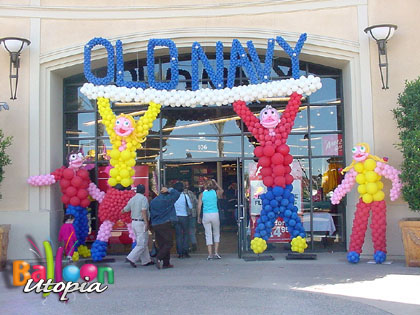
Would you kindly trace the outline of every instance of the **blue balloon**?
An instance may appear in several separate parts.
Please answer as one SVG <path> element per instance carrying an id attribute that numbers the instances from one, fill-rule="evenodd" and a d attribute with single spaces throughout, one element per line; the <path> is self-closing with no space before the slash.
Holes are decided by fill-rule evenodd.
<path id="1" fill-rule="evenodd" d="M 288 199 L 289 198 L 291 194 L 290 192 L 291 191 L 285 190 L 283 194 L 283 198 L 286 199 Z"/>
<path id="2" fill-rule="evenodd" d="M 283 206 L 287 206 L 289 203 L 288 199 L 284 199 L 281 201 L 281 205 Z"/>
<path id="3" fill-rule="evenodd" d="M 280 212 L 284 212 L 286 209 L 286 207 L 282 206 L 280 206 Z"/>
<path id="4" fill-rule="evenodd" d="M 261 236 L 260 233 L 255 232 L 254 235 L 254 237 L 260 237 Z"/>
<path id="5" fill-rule="evenodd" d="M 299 235 L 299 231 L 295 229 L 294 231 L 293 229 L 292 236 L 293 238 L 297 237 Z"/>
<path id="6" fill-rule="evenodd" d="M 272 191 L 272 187 L 268 187 L 267 189 L 268 191 Z"/>
<path id="7" fill-rule="evenodd" d="M 260 217 L 262 222 L 264 222 L 268 221 L 267 215 L 266 217 L 265 215 Z"/>
<path id="8" fill-rule="evenodd" d="M 276 200 L 280 203 L 283 198 L 281 197 L 283 196 L 279 196 L 274 199 Z"/>
<path id="9" fill-rule="evenodd" d="M 264 200 L 266 196 L 265 197 L 265 193 L 264 193 L 260 195 L 259 194 L 259 198 L 262 200 Z"/>
<path id="10" fill-rule="evenodd" d="M 269 190 L 266 194 L 266 198 L 269 200 L 275 199 L 274 198 L 274 196 L 272 192 L 270 191 Z"/>
<path id="11" fill-rule="evenodd" d="M 295 212 L 299 211 L 297 210 L 299 209 L 295 206 L 294 205 L 292 211 Z"/>
<path id="12" fill-rule="evenodd" d="M 265 215 L 267 215 L 267 211 L 263 209 L 262 208 L 260 215 L 260 216 Z"/>
<path id="13" fill-rule="evenodd" d="M 266 205 L 264 208 L 265 211 L 267 212 L 271 212 L 272 211 L 272 207 L 270 205 Z"/>
<path id="14" fill-rule="evenodd" d="M 299 222 L 297 222 L 295 226 L 295 230 L 296 229 L 300 230 L 302 228 L 302 224 Z"/>
<path id="15" fill-rule="evenodd" d="M 275 224 L 270 221 L 269 221 L 265 223 L 266 229 L 267 230 L 271 230 L 273 227 L 274 225 Z"/>
<path id="16" fill-rule="evenodd" d="M 288 223 L 290 225 L 288 226 L 294 227 L 296 225 L 296 221 L 292 218 L 293 219 L 290 219 Z"/>
<path id="17" fill-rule="evenodd" d="M 285 218 L 290 218 L 292 214 L 293 213 L 289 210 L 286 210 L 284 213 Z"/>
<path id="18" fill-rule="evenodd" d="M 266 199 L 265 198 L 262 202 L 262 205 L 265 206 L 270 204 L 270 200 Z"/>
<path id="19" fill-rule="evenodd" d="M 266 235 L 262 237 L 266 242 L 269 238 L 270 236 L 270 234 L 266 234 Z"/>
<path id="20" fill-rule="evenodd" d="M 273 189 L 273 193 L 276 197 L 279 196 L 283 195 L 283 188 L 279 186 L 275 186 Z"/>
<path id="21" fill-rule="evenodd" d="M 63 279 L 68 282 L 70 281 L 73 282 L 77 282 L 77 281 L 80 277 L 80 270 L 77 266 L 73 265 L 69 265 L 65 267 L 62 272 Z"/>
<path id="22" fill-rule="evenodd" d="M 264 236 L 268 233 L 264 230 L 266 229 L 260 231 L 260 235 L 264 238 Z"/>
<path id="23" fill-rule="evenodd" d="M 267 216 L 269 219 L 273 219 L 275 216 L 275 215 L 274 211 L 269 211 L 271 212 L 268 212 Z"/>
<path id="24" fill-rule="evenodd" d="M 259 230 L 264 230 L 265 229 L 265 225 L 263 223 L 259 223 L 257 227 Z"/>
<path id="25" fill-rule="evenodd" d="M 293 207 L 294 207 L 293 203 L 291 203 L 289 202 L 287 206 L 288 209 L 292 211 Z"/>
<path id="26" fill-rule="evenodd" d="M 292 219 L 297 220 L 299 218 L 296 212 L 292 212 L 291 218 L 294 218 Z"/>
<path id="27" fill-rule="evenodd" d="M 285 189 L 291 192 L 293 189 L 293 185 L 289 184 L 288 185 L 287 184 L 285 188 L 287 188 Z"/>
<path id="28" fill-rule="evenodd" d="M 278 201 L 274 199 L 270 201 L 270 206 L 273 207 L 273 208 L 278 206 Z"/>
<path id="29" fill-rule="evenodd" d="M 290 195 L 288 199 L 289 199 L 289 202 L 294 203 L 295 200 L 294 195 Z"/>
<path id="30" fill-rule="evenodd" d="M 304 238 L 306 237 L 306 233 L 305 232 L 301 232 L 300 234 L 299 232 L 299 237 L 300 235 L 303 239 Z"/>
<path id="31" fill-rule="evenodd" d="M 280 213 L 280 209 L 281 208 L 277 207 L 273 209 L 273 212 L 278 215 Z"/>

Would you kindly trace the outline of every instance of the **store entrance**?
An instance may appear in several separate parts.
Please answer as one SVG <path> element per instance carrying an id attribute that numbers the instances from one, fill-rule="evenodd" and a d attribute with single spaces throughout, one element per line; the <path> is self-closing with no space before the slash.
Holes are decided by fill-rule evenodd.
<path id="1" fill-rule="evenodd" d="M 241 227 L 240 223 L 242 215 L 238 216 L 238 208 L 241 209 L 241 202 L 240 197 L 242 193 L 241 189 L 242 173 L 241 165 L 239 159 L 207 160 L 207 161 L 190 159 L 179 161 L 168 161 L 162 162 L 162 184 L 170 186 L 179 181 L 189 184 L 189 188 L 198 198 L 203 189 L 205 181 L 209 179 L 215 179 L 224 191 L 223 196 L 218 202 L 221 238 L 220 241 L 220 253 L 238 253 L 240 256 L 240 250 L 238 246 Z M 204 254 L 208 253 L 205 240 L 204 228 L 202 224 L 197 224 L 196 231 L 197 249 L 191 253 Z"/>

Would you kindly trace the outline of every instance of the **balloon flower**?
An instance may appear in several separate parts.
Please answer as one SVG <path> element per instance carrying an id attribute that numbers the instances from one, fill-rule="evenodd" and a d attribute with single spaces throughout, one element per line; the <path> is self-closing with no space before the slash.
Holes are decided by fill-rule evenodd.
<path id="1" fill-rule="evenodd" d="M 111 233 L 112 227 L 116 221 L 121 219 L 127 226 L 131 238 L 135 241 L 134 231 L 132 231 L 130 214 L 121 212 L 135 192 L 131 191 L 131 185 L 133 184 L 134 168 L 136 161 L 136 150 L 140 149 L 148 134 L 153 122 L 159 114 L 161 105 L 153 103 L 150 103 L 146 112 L 139 120 L 135 121 L 131 116 L 124 114 L 117 116 L 112 112 L 109 99 L 105 98 L 98 98 L 98 109 L 102 118 L 102 122 L 105 126 L 113 149 L 109 152 L 111 168 L 109 171 L 109 176 L 108 183 L 110 187 L 107 192 L 98 210 L 98 215 L 102 223 L 99 229 L 97 237 L 92 247 L 92 257 L 94 261 L 101 261 L 106 255 L 107 244 Z"/>
<path id="2" fill-rule="evenodd" d="M 372 211 L 371 225 L 372 239 L 374 247 L 374 260 L 378 263 L 383 263 L 386 259 L 386 204 L 384 199 L 385 195 L 382 190 L 384 185 L 381 180 L 383 176 L 392 181 L 392 187 L 390 193 L 390 198 L 393 202 L 400 196 L 402 184 L 399 178 L 400 171 L 387 164 L 386 161 L 370 154 L 370 149 L 368 143 L 359 143 L 352 149 L 353 159 L 351 165 L 345 168 L 342 173 L 346 172 L 344 179 L 341 183 L 334 191 L 331 200 L 332 204 L 338 204 L 343 197 L 351 190 L 356 181 L 359 185 L 357 189 L 360 195 L 359 201 L 357 205 L 350 240 L 349 252 L 347 256 L 348 261 L 352 263 L 359 263 L 370 213 Z"/>
<path id="3" fill-rule="evenodd" d="M 90 204 L 89 195 L 100 203 L 104 197 L 104 193 L 99 190 L 94 183 L 90 180 L 88 172 L 83 164 L 84 158 L 82 151 L 78 151 L 69 153 L 67 160 L 69 165 L 68 167 L 63 166 L 52 173 L 45 175 L 32 176 L 26 181 L 33 186 L 42 186 L 51 185 L 59 181 L 62 194 L 61 200 L 66 207 L 66 214 L 72 214 L 75 218 L 73 225 L 75 229 L 77 240 L 76 249 L 81 257 L 90 257 L 90 252 L 85 244 L 86 238 L 89 231 L 87 215 L 87 208 Z"/>
<path id="4" fill-rule="evenodd" d="M 237 101 L 233 103 L 233 107 L 236 113 L 241 117 L 248 129 L 258 141 L 260 145 L 254 149 L 254 153 L 258 160 L 258 165 L 261 169 L 261 173 L 264 185 L 267 187 L 267 193 L 260 195 L 262 206 L 261 214 L 258 219 L 254 236 L 251 247 L 256 254 L 264 252 L 267 247 L 266 242 L 271 237 L 271 231 L 277 218 L 280 217 L 284 219 L 288 231 L 292 237 L 292 251 L 303 252 L 306 247 L 306 234 L 298 213 L 298 209 L 294 204 L 295 198 L 292 192 L 293 187 L 292 185 L 293 179 L 290 165 L 294 158 L 289 154 L 290 149 L 286 142 L 291 130 L 303 96 L 294 91 L 291 95 L 285 110 L 281 116 L 278 111 L 270 106 L 267 106 L 260 112 L 259 119 L 252 113 L 243 101 Z"/>

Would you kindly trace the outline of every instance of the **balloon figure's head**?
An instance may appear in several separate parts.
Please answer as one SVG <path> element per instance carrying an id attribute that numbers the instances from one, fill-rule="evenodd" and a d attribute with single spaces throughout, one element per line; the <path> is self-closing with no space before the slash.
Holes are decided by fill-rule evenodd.
<path id="1" fill-rule="evenodd" d="M 366 143 L 358 143 L 357 145 L 352 148 L 353 158 L 354 160 L 358 162 L 362 162 L 366 160 L 368 158 L 370 151 L 369 145 Z"/>
<path id="2" fill-rule="evenodd" d="M 268 129 L 270 129 L 274 128 L 279 124 L 280 120 L 280 116 L 277 110 L 269 105 L 268 105 L 263 109 L 261 110 L 260 115 L 260 121 L 261 125 Z"/>
<path id="3" fill-rule="evenodd" d="M 73 151 L 69 154 L 67 159 L 69 164 L 69 168 L 75 169 L 76 170 L 83 166 L 84 158 L 83 153 L 80 149 L 79 151 Z"/>
<path id="4" fill-rule="evenodd" d="M 117 135 L 121 136 L 122 137 L 126 137 L 130 135 L 134 130 L 135 123 L 133 118 L 124 114 L 120 114 L 117 118 L 115 122 L 114 129 Z"/>

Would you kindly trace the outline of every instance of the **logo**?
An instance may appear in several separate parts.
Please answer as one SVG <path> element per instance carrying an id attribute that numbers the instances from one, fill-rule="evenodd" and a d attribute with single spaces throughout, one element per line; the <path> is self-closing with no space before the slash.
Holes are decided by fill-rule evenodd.
<path id="1" fill-rule="evenodd" d="M 59 247 L 57 251 L 54 265 L 54 260 L 50 242 L 43 241 L 46 257 L 46 267 L 42 265 L 33 265 L 31 274 L 31 266 L 28 262 L 21 260 L 17 260 L 13 262 L 13 286 L 24 286 L 23 293 L 29 293 L 33 291 L 36 293 L 43 293 L 44 298 L 52 292 L 60 295 L 59 301 L 68 301 L 67 294 L 72 292 L 89 293 L 95 292 L 100 293 L 104 292 L 109 287 L 106 285 L 100 286 L 105 283 L 105 275 L 107 275 L 107 280 L 108 284 L 114 284 L 114 270 L 110 267 L 100 266 L 98 267 L 92 264 L 85 264 L 79 268 L 74 265 L 68 265 L 62 268 L 63 247 Z M 98 282 L 89 282 L 96 278 Z M 82 283 L 76 282 L 82 278 Z"/>

